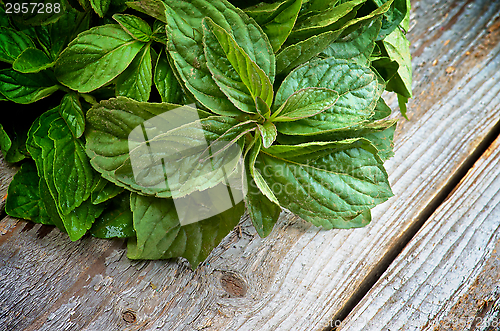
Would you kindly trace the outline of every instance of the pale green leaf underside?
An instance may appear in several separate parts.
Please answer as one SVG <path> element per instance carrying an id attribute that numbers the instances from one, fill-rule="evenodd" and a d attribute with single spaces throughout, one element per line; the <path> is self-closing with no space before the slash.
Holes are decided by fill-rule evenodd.
<path id="1" fill-rule="evenodd" d="M 256 165 L 282 206 L 317 226 L 331 227 L 330 218 L 340 218 L 352 217 L 383 202 L 393 195 L 381 160 L 377 155 L 377 150 L 365 139 L 354 139 L 340 142 L 320 142 L 308 143 L 295 146 L 274 146 L 260 153 L 257 159 Z"/>
<path id="2" fill-rule="evenodd" d="M 197 190 L 201 190 L 214 186 L 224 179 L 223 174 L 218 170 L 223 166 L 230 174 L 238 162 L 235 153 L 240 149 L 225 153 L 214 159 L 199 163 L 199 159 L 209 155 L 203 154 L 209 143 L 214 141 L 239 122 L 229 117 L 209 117 L 202 111 L 197 111 L 200 119 L 183 125 L 175 129 L 164 130 L 176 122 L 185 122 L 186 106 L 174 112 L 174 116 L 163 119 L 160 115 L 181 107 L 179 105 L 165 104 L 141 103 L 124 98 L 118 98 L 103 102 L 89 110 L 87 115 L 88 129 L 86 130 L 87 152 L 95 169 L 100 172 L 102 176 L 116 184 L 130 190 L 161 197 L 171 197 L 173 189 L 177 196 L 185 195 Z M 148 140 L 140 130 L 145 122 L 154 117 L 154 121 L 148 122 L 145 128 Z M 172 156 L 182 152 L 182 158 L 173 160 Z M 225 146 L 226 142 L 221 142 L 218 146 Z M 167 188 L 165 178 L 169 179 Z M 133 163 L 139 165 L 134 169 Z M 197 176 L 200 172 L 204 176 Z"/>

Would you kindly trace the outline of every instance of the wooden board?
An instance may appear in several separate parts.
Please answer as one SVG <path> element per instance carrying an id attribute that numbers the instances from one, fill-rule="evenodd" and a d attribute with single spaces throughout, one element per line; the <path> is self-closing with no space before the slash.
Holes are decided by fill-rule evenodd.
<path id="1" fill-rule="evenodd" d="M 89 238 L 73 243 L 57 230 L 7 218 L 0 222 L 5 232 L 0 238 L 0 330 L 49 330 L 65 328 L 83 330 L 259 330 L 323 330 L 332 318 L 343 315 L 379 274 L 392 255 L 421 222 L 423 217 L 453 181 L 454 175 L 492 132 L 500 117 L 500 80 L 499 31 L 492 28 L 500 11 L 500 3 L 483 0 L 471 1 L 446 1 L 430 0 L 414 2 L 413 25 L 410 34 L 415 67 L 414 99 L 410 106 L 410 121 L 401 120 L 396 137 L 395 157 L 386 163 L 395 197 L 373 210 L 373 223 L 363 229 L 322 231 L 285 212 L 269 238 L 260 239 L 246 217 L 194 273 L 181 261 L 130 262 L 125 256 L 123 241 L 112 241 Z"/>
<path id="2" fill-rule="evenodd" d="M 352 331 L 385 330 L 471 330 L 500 330 L 500 139 L 498 138 L 475 165 L 445 203 L 441 205 L 383 276 L 365 297 L 339 329 Z"/>

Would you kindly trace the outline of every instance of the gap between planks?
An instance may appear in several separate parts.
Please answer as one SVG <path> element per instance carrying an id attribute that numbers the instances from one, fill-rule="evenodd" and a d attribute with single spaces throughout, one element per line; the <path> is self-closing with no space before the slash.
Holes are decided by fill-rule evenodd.
<path id="1" fill-rule="evenodd" d="M 500 136 L 500 119 L 477 147 L 467 158 L 464 162 L 450 178 L 447 182 L 430 202 L 420 213 L 415 219 L 414 223 L 402 234 L 394 244 L 393 249 L 387 252 L 365 278 L 360 284 L 358 289 L 337 313 L 330 324 L 324 331 L 334 331 L 338 329 L 334 326 L 341 324 L 354 309 L 387 270 L 392 263 L 401 253 L 416 235 L 434 213 L 453 193 L 456 190 L 467 175 L 473 168 L 477 161 L 484 157 L 490 147 L 494 144 L 496 139 Z"/>

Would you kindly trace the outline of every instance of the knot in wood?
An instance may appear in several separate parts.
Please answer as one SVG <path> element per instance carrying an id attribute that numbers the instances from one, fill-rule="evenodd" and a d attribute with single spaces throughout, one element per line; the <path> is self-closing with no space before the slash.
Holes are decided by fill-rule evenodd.
<path id="1" fill-rule="evenodd" d="M 136 321 L 136 317 L 135 313 L 129 310 L 122 312 L 122 314 L 123 320 L 128 323 L 134 323 Z"/>
<path id="2" fill-rule="evenodd" d="M 229 272 L 224 272 L 220 278 L 220 283 L 223 289 L 230 295 L 236 297 L 244 297 L 247 292 L 247 285 L 245 280 L 240 276 L 235 273 Z"/>

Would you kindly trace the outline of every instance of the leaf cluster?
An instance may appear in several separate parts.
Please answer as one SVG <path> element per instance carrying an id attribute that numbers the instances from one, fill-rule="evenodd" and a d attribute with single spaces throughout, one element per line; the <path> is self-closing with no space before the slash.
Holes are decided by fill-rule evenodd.
<path id="1" fill-rule="evenodd" d="M 362 227 L 371 221 L 370 209 L 393 196 L 383 162 L 392 155 L 392 143 L 396 122 L 387 118 L 391 112 L 381 95 L 385 91 L 396 91 L 403 116 L 411 93 L 411 61 L 406 33 L 409 22 L 409 0 L 288 0 L 254 3 L 220 0 L 135 0 L 58 0 L 62 9 L 57 13 L 8 14 L 0 7 L 0 102 L 22 118 L 0 120 L 0 147 L 6 161 L 22 163 L 9 187 L 6 209 L 8 215 L 56 226 L 75 241 L 88 233 L 101 238 L 128 238 L 128 257 L 134 259 L 163 259 L 184 256 L 195 268 L 238 223 L 246 209 L 258 235 L 264 237 L 270 234 L 283 208 L 324 229 Z M 226 183 L 226 174 L 237 174 L 246 194 L 230 208 L 193 224 L 181 224 L 174 198 L 186 198 Z M 168 146 L 183 146 L 194 151 L 173 164 L 166 161 L 172 150 L 154 149 L 154 162 L 146 166 L 138 177 L 132 161 L 139 151 L 168 142 Z M 179 111 L 179 126 L 161 122 L 161 115 L 179 109 L 198 116 L 190 120 Z M 222 142 L 237 148 L 239 159 L 221 151 L 218 157 L 205 154 Z M 148 140 L 134 139 L 134 129 L 142 127 L 149 135 Z M 204 137 L 209 148 L 199 151 L 199 137 Z M 169 180 L 192 176 L 197 180 Z M 194 174 L 211 173 L 201 179 Z M 224 168 L 224 177 L 214 170 Z M 161 126 L 170 128 L 159 133 Z"/>

